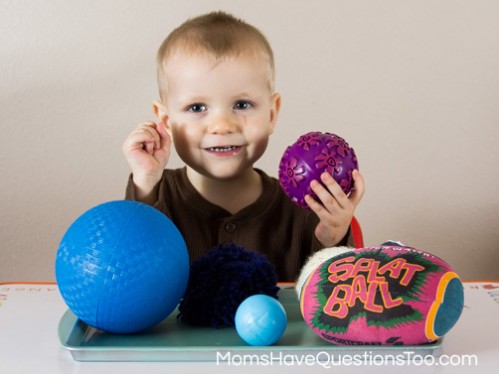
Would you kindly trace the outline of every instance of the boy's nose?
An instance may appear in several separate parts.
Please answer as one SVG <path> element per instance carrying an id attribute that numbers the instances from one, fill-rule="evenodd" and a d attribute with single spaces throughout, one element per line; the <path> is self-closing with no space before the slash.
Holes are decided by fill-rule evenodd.
<path id="1" fill-rule="evenodd" d="M 216 116 L 211 119 L 208 125 L 208 132 L 212 134 L 223 135 L 234 133 L 236 131 L 237 125 L 236 120 L 232 116 L 225 115 L 221 116 Z"/>

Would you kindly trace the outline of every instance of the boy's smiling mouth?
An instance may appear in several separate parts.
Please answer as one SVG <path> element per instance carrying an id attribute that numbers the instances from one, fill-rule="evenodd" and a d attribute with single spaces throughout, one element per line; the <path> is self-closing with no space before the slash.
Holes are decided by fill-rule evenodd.
<path id="1" fill-rule="evenodd" d="M 208 153 L 213 154 L 217 156 L 229 156 L 233 155 L 237 153 L 243 148 L 242 146 L 234 145 L 229 145 L 225 146 L 217 146 L 204 148 Z"/>
<path id="2" fill-rule="evenodd" d="M 208 151 L 213 152 L 229 152 L 241 147 L 237 146 L 230 145 L 232 146 L 215 147 L 211 147 L 207 149 Z"/>

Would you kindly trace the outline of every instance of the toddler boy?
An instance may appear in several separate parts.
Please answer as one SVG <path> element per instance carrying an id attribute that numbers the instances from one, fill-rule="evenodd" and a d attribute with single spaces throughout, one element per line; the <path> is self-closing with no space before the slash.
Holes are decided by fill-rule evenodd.
<path id="1" fill-rule="evenodd" d="M 325 247 L 350 244 L 349 226 L 355 209 L 363 195 L 364 185 L 362 176 L 354 170 L 355 190 L 347 197 L 328 173 L 321 176 L 321 183 L 315 181 L 310 185 L 320 201 L 308 196 L 306 200 L 312 210 L 305 210 L 293 204 L 281 191 L 278 180 L 255 168 L 254 164 L 263 154 L 276 124 L 281 102 L 281 96 L 274 91 L 274 62 L 272 50 L 265 37 L 254 27 L 224 12 L 214 12 L 188 20 L 169 35 L 162 44 L 157 55 L 157 65 L 160 100 L 152 104 L 157 122 L 143 123 L 128 136 L 123 145 L 123 151 L 132 171 L 126 191 L 126 198 L 148 203 L 166 214 L 177 226 L 183 235 L 192 261 L 218 244 L 233 242 L 250 250 L 265 254 L 276 267 L 279 281 L 295 281 L 305 260 L 312 252 Z M 186 167 L 174 170 L 166 169 L 172 143 Z"/>

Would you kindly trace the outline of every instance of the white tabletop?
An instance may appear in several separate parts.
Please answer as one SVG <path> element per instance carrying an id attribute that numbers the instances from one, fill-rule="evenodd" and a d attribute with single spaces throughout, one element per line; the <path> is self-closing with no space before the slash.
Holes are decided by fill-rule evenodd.
<path id="1" fill-rule="evenodd" d="M 67 308 L 60 295 L 55 284 L 0 283 L 0 372 L 5 373 L 107 373 L 196 373 L 202 372 L 225 373 L 229 372 L 240 373 L 296 373 L 323 373 L 333 370 L 337 372 L 388 373 L 396 372 L 405 373 L 467 373 L 478 369 L 480 373 L 497 373 L 499 361 L 499 282 L 465 282 L 465 308 L 459 321 L 443 340 L 441 354 L 428 357 L 416 356 L 417 352 L 404 352 L 404 358 L 413 358 L 394 363 L 375 356 L 369 357 L 361 363 L 344 358 L 342 362 L 315 362 L 311 360 L 304 360 L 300 362 L 300 358 L 278 361 L 241 364 L 240 360 L 235 359 L 231 362 L 145 362 L 79 362 L 74 360 L 70 352 L 65 349 L 58 340 L 57 328 L 60 320 Z"/>

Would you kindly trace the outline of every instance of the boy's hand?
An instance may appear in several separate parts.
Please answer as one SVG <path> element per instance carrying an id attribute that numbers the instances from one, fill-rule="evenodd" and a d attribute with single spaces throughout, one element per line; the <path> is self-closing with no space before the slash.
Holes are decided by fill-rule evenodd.
<path id="1" fill-rule="evenodd" d="M 157 183 L 160 179 L 169 159 L 171 143 L 171 138 L 167 131 L 164 123 L 160 122 L 157 124 L 153 122 L 150 122 L 141 124 L 132 132 L 128 136 L 123 144 L 122 148 L 133 175 L 133 180 L 141 195 L 146 195 L 151 193 Z"/>
<path id="2" fill-rule="evenodd" d="M 318 197 L 319 202 L 309 195 L 305 195 L 305 200 L 311 209 L 319 217 L 320 221 L 316 228 L 315 233 L 318 240 L 326 247 L 330 247 L 334 246 L 345 236 L 348 231 L 355 209 L 359 203 L 364 193 L 364 180 L 358 170 L 354 170 L 352 174 L 354 181 L 354 188 L 348 197 L 329 173 L 322 173 L 321 180 L 327 189 L 320 183 L 316 180 L 312 181 L 310 185 L 312 189 Z"/>

